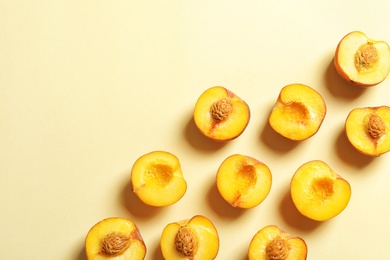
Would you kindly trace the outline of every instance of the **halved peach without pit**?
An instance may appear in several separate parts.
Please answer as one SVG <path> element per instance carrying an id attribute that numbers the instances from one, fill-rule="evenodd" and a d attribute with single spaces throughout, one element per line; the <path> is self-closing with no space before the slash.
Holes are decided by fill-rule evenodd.
<path id="1" fill-rule="evenodd" d="M 216 258 L 219 250 L 219 238 L 217 230 L 212 222 L 207 217 L 200 215 L 196 215 L 190 219 L 173 222 L 167 225 L 162 232 L 160 243 L 161 248 L 164 259 L 169 260 L 212 260 Z"/>
<path id="2" fill-rule="evenodd" d="M 390 47 L 385 41 L 381 41 L 370 39 L 363 32 L 357 31 L 353 31 L 344 36 L 338 44 L 334 57 L 334 63 L 336 70 L 341 77 L 342 78 L 351 84 L 363 87 L 368 87 L 376 85 L 384 80 L 388 75 L 390 71 Z"/>
<path id="3" fill-rule="evenodd" d="M 260 204 L 268 195 L 270 191 L 272 183 L 272 177 L 271 172 L 267 165 L 251 157 L 239 154 L 235 154 L 226 158 L 221 164 L 218 170 L 216 180 L 218 190 L 221 195 L 228 203 L 234 207 L 245 208 L 251 208 Z"/>
<path id="4" fill-rule="evenodd" d="M 176 156 L 171 153 L 164 151 L 153 151 L 142 156 L 135 161 L 131 171 L 131 179 L 133 192 L 146 204 L 152 206 L 167 206 L 175 203 L 183 197 L 187 188 L 187 184 L 184 178 L 179 160 Z"/>
<path id="5" fill-rule="evenodd" d="M 146 247 L 139 230 L 135 223 L 127 219 L 119 217 L 112 217 L 103 220 L 94 225 L 88 232 L 85 242 L 86 255 L 88 260 L 107 260 L 111 259 L 122 260 L 143 260 L 146 254 Z"/>
<path id="6" fill-rule="evenodd" d="M 290 189 L 292 200 L 298 211 L 303 215 L 311 219 L 318 221 L 323 221 L 328 220 L 340 214 L 347 206 L 350 200 L 351 194 L 351 187 L 349 183 L 339 175 L 332 170 L 325 162 L 318 160 L 314 160 L 306 163 L 299 167 L 293 176 L 290 185 Z"/>
<path id="7" fill-rule="evenodd" d="M 225 88 L 220 86 L 216 86 L 210 88 L 203 92 L 196 102 L 193 115 L 195 124 L 202 134 L 211 139 L 217 141 L 228 141 L 236 138 L 241 135 L 249 123 L 250 117 L 250 110 L 248 104 L 232 92 Z"/>
<path id="8" fill-rule="evenodd" d="M 276 225 L 270 225 L 264 227 L 255 234 L 250 243 L 248 253 L 248 259 L 251 260 L 305 260 L 307 257 L 307 246 L 305 242 L 302 238 L 290 235 L 290 234 L 282 230 Z"/>
<path id="9" fill-rule="evenodd" d="M 353 109 L 349 114 L 346 120 L 345 129 L 347 137 L 351 144 L 361 153 L 370 156 L 379 156 L 390 151 L 390 107 L 386 106 L 380 106 L 376 107 L 366 107 Z"/>
<path id="10" fill-rule="evenodd" d="M 321 95 L 317 91 L 310 87 L 303 84 L 291 84 L 282 88 L 269 117 L 269 124 L 279 134 L 291 140 L 300 141 L 307 139 L 317 133 L 323 121 L 327 111 L 325 102 Z"/>

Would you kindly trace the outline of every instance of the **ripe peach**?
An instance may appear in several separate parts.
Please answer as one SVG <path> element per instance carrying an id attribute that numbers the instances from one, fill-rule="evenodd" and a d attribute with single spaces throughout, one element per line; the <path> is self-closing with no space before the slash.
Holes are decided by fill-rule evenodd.
<path id="1" fill-rule="evenodd" d="M 197 215 L 189 219 L 188 219 L 168 224 L 163 230 L 160 242 L 162 252 L 164 259 L 169 260 L 183 259 L 198 260 L 211 260 L 216 258 L 219 250 L 219 238 L 217 230 L 211 221 L 203 215 Z"/>
<path id="2" fill-rule="evenodd" d="M 248 260 L 305 260 L 307 256 L 307 246 L 305 242 L 302 238 L 293 236 L 274 225 L 270 225 L 263 228 L 256 233 L 252 239 L 249 246 L 248 255 Z"/>
<path id="3" fill-rule="evenodd" d="M 282 88 L 274 107 L 269 117 L 270 126 L 278 133 L 287 138 L 295 141 L 299 141 L 307 139 L 315 134 L 319 129 L 323 121 L 327 111 L 325 102 L 321 95 L 317 91 L 310 87 L 302 84 L 291 84 Z"/>
<path id="4" fill-rule="evenodd" d="M 242 134 L 249 122 L 250 114 L 249 106 L 241 99 L 233 93 L 225 88 L 220 86 L 212 87 L 201 94 L 196 103 L 194 110 L 194 120 L 197 127 L 203 135 L 216 141 L 228 141 L 236 138 Z"/>
<path id="5" fill-rule="evenodd" d="M 152 206 L 167 206 L 175 203 L 183 197 L 187 188 L 187 184 L 183 176 L 181 166 L 178 158 L 174 155 L 165 151 L 153 151 L 138 158 L 132 168 L 131 175 L 132 187 L 135 194 L 146 204 Z"/>
<path id="6" fill-rule="evenodd" d="M 118 217 L 111 217 L 103 220 L 94 225 L 88 232 L 85 242 L 85 247 L 87 258 L 89 260 L 106 260 L 110 259 L 125 260 L 143 260 L 146 254 L 146 247 L 139 230 L 135 223 L 127 219 Z"/>
<path id="7" fill-rule="evenodd" d="M 348 82 L 359 86 L 366 87 L 373 86 L 383 81 L 388 75 L 390 71 L 390 46 L 384 41 L 378 41 L 368 38 L 363 32 L 357 31 L 352 31 L 342 38 L 337 47 L 334 57 L 334 63 L 336 70 L 341 77 Z"/>
<path id="8" fill-rule="evenodd" d="M 375 107 L 354 108 L 349 114 L 346 120 L 345 129 L 347 137 L 351 144 L 360 152 L 366 155 L 373 156 L 380 156 L 380 155 L 390 151 L 390 107 L 386 106 L 381 106 Z"/>
<path id="9" fill-rule="evenodd" d="M 234 207 L 245 208 L 251 208 L 260 204 L 268 195 L 270 191 L 272 183 L 272 177 L 270 169 L 263 163 L 251 157 L 239 154 L 235 154 L 228 157 L 223 161 L 218 170 L 216 180 L 218 189 L 222 197 L 230 204 Z"/>
<path id="10" fill-rule="evenodd" d="M 331 219 L 341 213 L 348 205 L 351 195 L 351 188 L 349 183 L 339 175 L 334 172 L 325 162 L 319 160 L 315 160 L 306 163 L 299 167 L 293 176 L 290 185 L 290 189 L 293 202 L 300 213 L 309 218 L 318 221 L 323 221 Z"/>

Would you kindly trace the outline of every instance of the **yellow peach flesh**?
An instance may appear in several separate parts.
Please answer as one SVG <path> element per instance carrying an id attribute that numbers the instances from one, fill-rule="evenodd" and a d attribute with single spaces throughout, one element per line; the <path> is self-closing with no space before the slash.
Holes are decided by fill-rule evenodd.
<path id="1" fill-rule="evenodd" d="M 199 130 L 206 136 L 217 141 L 227 141 L 238 137 L 245 129 L 249 121 L 250 113 L 248 105 L 240 98 L 228 90 L 222 87 L 212 87 L 205 91 L 199 98 L 196 103 L 194 111 L 194 121 Z M 224 106 L 229 108 L 228 116 L 222 120 L 218 119 L 216 120 L 212 113 L 212 107 L 222 100 L 228 100 L 229 106 Z"/>
<path id="2" fill-rule="evenodd" d="M 360 152 L 367 155 L 372 156 L 378 156 L 385 153 L 390 151 L 390 138 L 389 134 L 390 130 L 390 107 L 384 106 L 379 107 L 375 107 L 357 108 L 352 110 L 349 114 L 346 120 L 345 128 L 346 134 L 348 139 L 355 148 Z M 377 136 L 370 135 L 368 130 L 369 126 L 369 121 L 372 115 L 376 115 L 380 118 L 380 122 L 384 125 L 380 129 L 384 132 Z"/>
<path id="3" fill-rule="evenodd" d="M 170 205 L 178 201 L 185 194 L 187 187 L 186 181 L 184 180 L 180 163 L 177 157 L 170 153 L 163 151 L 155 151 L 142 156 L 134 163 L 131 175 L 133 190 L 137 195 L 145 204 L 153 206 L 165 206 Z"/>
<path id="4" fill-rule="evenodd" d="M 300 84 L 293 84 L 285 86 L 281 91 L 269 118 L 269 122 L 271 126 L 275 131 L 289 139 L 297 141 L 307 139 L 316 133 L 322 123 L 326 113 L 326 105 L 321 95 L 316 91 L 310 87 Z"/>
<path id="5" fill-rule="evenodd" d="M 198 215 L 188 220 L 184 220 L 168 224 L 164 229 L 161 237 L 160 244 L 164 259 L 186 260 L 190 259 L 195 260 L 210 260 L 215 259 L 218 253 L 219 249 L 219 239 L 217 231 L 215 227 L 211 221 L 207 218 L 200 215 Z M 179 252 L 176 247 L 176 241 L 175 243 L 176 236 L 179 231 L 183 227 L 187 228 L 194 232 L 198 241 L 197 242 L 196 250 L 190 258 Z"/>
<path id="6" fill-rule="evenodd" d="M 381 82 L 386 78 L 390 71 L 390 47 L 385 41 L 376 41 L 369 38 L 362 32 L 355 31 L 346 35 L 339 43 L 336 50 L 334 63 L 337 71 L 340 75 L 343 78 L 351 83 L 363 86 L 372 86 Z"/>
<path id="7" fill-rule="evenodd" d="M 293 202 L 299 211 L 305 216 L 314 220 L 321 221 L 330 219 L 341 213 L 347 206 L 349 202 L 351 194 L 351 188 L 348 182 L 332 171 L 328 165 L 321 161 L 312 161 L 302 165 L 296 172 L 293 177 L 291 183 L 291 194 Z"/>
<path id="8" fill-rule="evenodd" d="M 268 260 L 272 259 L 289 260 L 302 260 L 306 259 L 307 255 L 307 246 L 305 242 L 302 238 L 293 236 L 283 231 L 278 227 L 274 225 L 270 225 L 263 228 L 257 232 L 251 240 L 248 252 L 248 260 Z M 275 240 L 281 240 L 285 243 L 276 243 L 280 246 L 285 246 L 288 248 L 278 248 L 277 251 L 272 254 L 275 258 L 271 258 L 269 254 L 271 253 L 270 247 Z"/>
<path id="9" fill-rule="evenodd" d="M 144 259 L 146 252 L 146 248 L 140 233 L 137 227 L 134 223 L 129 220 L 121 218 L 109 218 L 101 221 L 92 227 L 88 234 L 86 238 L 85 244 L 87 257 L 88 260 L 106 260 L 110 259 L 125 260 L 140 260 Z M 103 244 L 104 240 L 111 234 L 119 234 L 124 237 L 130 240 L 124 245 L 128 247 L 123 250 L 125 251 L 117 250 L 121 252 L 114 255 L 110 255 L 105 252 Z"/>
<path id="10" fill-rule="evenodd" d="M 272 176 L 268 167 L 259 161 L 251 157 L 238 154 L 230 156 L 223 161 L 218 170 L 217 175 L 217 187 L 222 197 L 234 207 L 247 208 L 251 208 L 258 205 L 266 198 L 270 191 L 272 183 Z"/>

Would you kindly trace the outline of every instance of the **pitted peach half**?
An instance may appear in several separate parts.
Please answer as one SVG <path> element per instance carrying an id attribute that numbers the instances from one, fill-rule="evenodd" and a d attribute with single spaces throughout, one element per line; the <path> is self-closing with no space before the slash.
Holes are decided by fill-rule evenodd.
<path id="1" fill-rule="evenodd" d="M 152 206 L 167 206 L 175 203 L 183 197 L 187 188 L 187 184 L 183 176 L 181 166 L 178 158 L 174 155 L 165 151 L 154 151 L 140 157 L 134 164 L 132 168 L 131 174 L 132 188 L 135 194 L 146 204 Z"/>
<path id="2" fill-rule="evenodd" d="M 211 260 L 216 258 L 219 250 L 219 238 L 218 233 L 214 225 L 207 217 L 200 215 L 196 215 L 190 219 L 169 223 L 164 229 L 161 236 L 160 245 L 164 259 L 169 260 L 184 259 L 195 260 Z"/>
<path id="3" fill-rule="evenodd" d="M 263 163 L 251 157 L 239 154 L 235 154 L 226 158 L 221 164 L 218 170 L 216 180 L 218 190 L 221 195 L 228 203 L 234 207 L 245 208 L 251 208 L 260 204 L 268 195 L 270 191 L 272 183 L 272 177 L 270 169 Z"/>
<path id="4" fill-rule="evenodd" d="M 334 60 L 334 63 L 336 70 L 341 77 L 348 82 L 359 86 L 366 87 L 373 86 L 383 81 L 388 75 L 390 71 L 390 46 L 384 41 L 378 41 L 368 38 L 363 32 L 357 31 L 353 31 L 344 36 L 339 43 L 336 49 Z"/>
<path id="5" fill-rule="evenodd" d="M 299 167 L 293 176 L 290 185 L 291 196 L 294 204 L 301 214 L 311 219 L 318 221 L 323 221 L 328 220 L 340 214 L 347 206 L 350 200 L 351 194 L 351 187 L 349 183 L 339 175 L 332 170 L 325 162 L 319 160 L 315 160 L 306 163 Z"/>
<path id="6" fill-rule="evenodd" d="M 251 260 L 305 260 L 307 257 L 307 246 L 305 242 L 302 238 L 290 235 L 290 234 L 282 230 L 276 225 L 270 225 L 261 229 L 255 234 L 250 243 L 248 253 L 248 259 Z"/>
<path id="7" fill-rule="evenodd" d="M 366 155 L 373 156 L 379 156 L 390 151 L 390 107 L 386 106 L 380 106 L 378 107 L 374 107 L 354 108 L 349 114 L 346 120 L 345 129 L 347 137 L 351 144 L 360 152 Z"/>
<path id="8" fill-rule="evenodd" d="M 234 139 L 241 135 L 249 123 L 250 115 L 249 106 L 241 99 L 232 92 L 223 87 L 217 86 L 215 87 L 211 87 L 201 94 L 196 103 L 194 110 L 194 118 L 195 124 L 202 134 L 211 139 L 218 141 L 226 141 Z"/>
<path id="9" fill-rule="evenodd" d="M 310 87 L 302 84 L 291 84 L 282 88 L 277 100 L 269 117 L 270 126 L 279 134 L 289 139 L 296 141 L 301 141 L 307 139 L 317 133 L 323 121 L 327 111 L 325 102 L 321 95 L 317 91 Z"/>
<path id="10" fill-rule="evenodd" d="M 107 260 L 111 259 L 124 260 L 143 260 L 146 254 L 146 247 L 139 230 L 135 223 L 127 219 L 118 217 L 111 217 L 103 220 L 94 225 L 88 232 L 85 242 L 85 247 L 87 258 L 89 260 Z"/>

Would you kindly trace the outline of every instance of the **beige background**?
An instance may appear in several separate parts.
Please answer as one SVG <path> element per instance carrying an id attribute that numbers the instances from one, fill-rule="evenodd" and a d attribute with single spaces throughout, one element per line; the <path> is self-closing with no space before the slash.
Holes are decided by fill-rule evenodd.
<path id="1" fill-rule="evenodd" d="M 88 230 L 97 222 L 112 215 L 132 219 L 140 229 L 148 250 L 146 259 L 162 259 L 159 246 L 160 233 L 168 223 L 202 213 L 214 222 L 220 234 L 220 249 L 217 259 L 245 260 L 251 238 L 263 226 L 273 224 L 305 239 L 309 249 L 308 259 L 322 260 L 337 259 L 389 259 L 388 236 L 390 225 L 389 154 L 373 159 L 361 155 L 353 149 L 344 136 L 344 120 L 351 109 L 363 106 L 389 105 L 390 79 L 371 89 L 363 90 L 347 85 L 336 75 L 332 62 L 335 47 L 341 38 L 350 31 L 361 30 L 372 38 L 390 42 L 390 2 L 386 0 L 358 1 L 269 1 L 252 0 L 240 1 L 122 1 L 70 0 L 66 1 L 40 0 L 32 1 L 0 0 L 0 201 L 1 259 L 66 259 L 85 260 L 84 240 Z M 289 197 L 289 182 L 296 169 L 302 164 L 313 159 L 323 160 L 350 182 L 353 194 L 349 205 L 338 217 L 323 223 L 312 222 L 298 214 Z M 289 83 L 302 83 L 313 87 L 323 95 L 329 111 L 320 130 L 313 138 L 298 144 L 289 142 L 274 133 L 268 125 L 267 118 L 281 88 Z M 132 165 L 138 157 L 153 150 L 165 150 L 173 153 L 180 159 L 188 187 L 187 193 L 177 204 L 164 208 L 152 208 L 144 205 L 131 193 L 129 180 Z M 193 105 L 204 90 L 215 85 L 225 86 L 246 101 L 251 109 L 251 120 L 245 132 L 237 139 L 225 144 L 211 142 L 199 134 L 192 120 Z M 232 153 L 241 153 L 259 159 L 269 166 L 273 174 L 273 186 L 267 199 L 258 207 L 248 210 L 234 209 L 222 200 L 215 186 L 215 175 L 220 163 Z"/>

